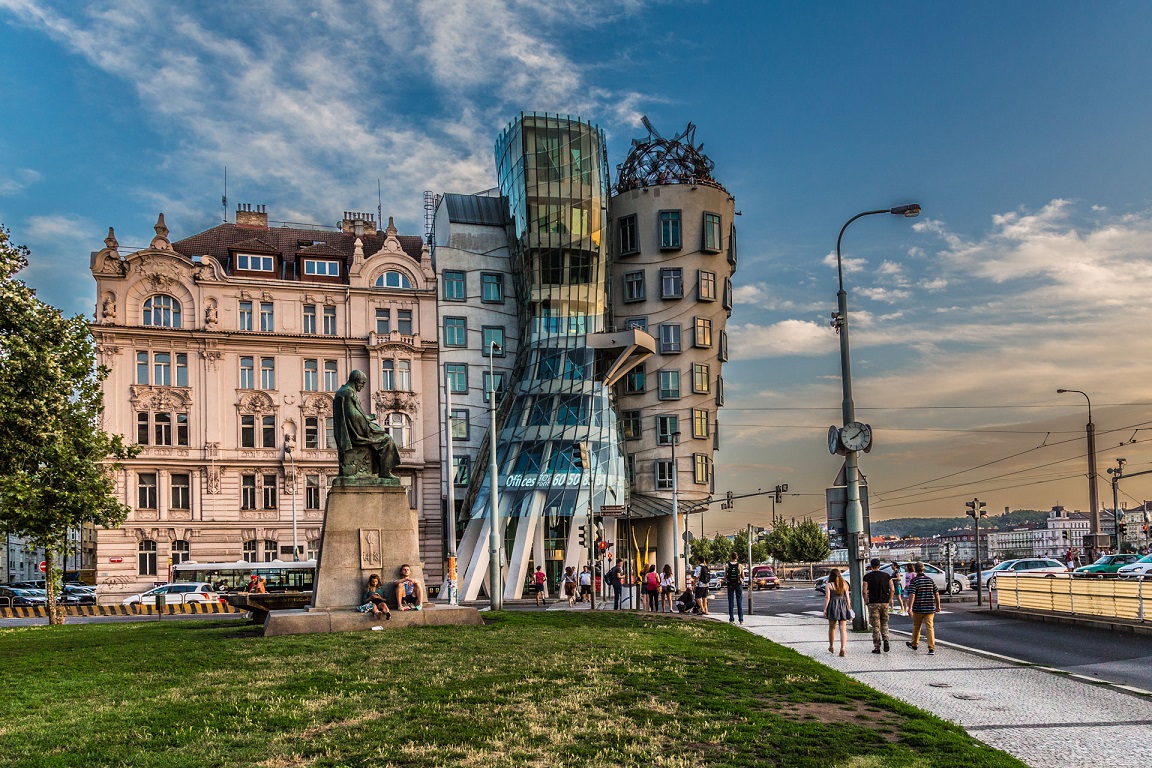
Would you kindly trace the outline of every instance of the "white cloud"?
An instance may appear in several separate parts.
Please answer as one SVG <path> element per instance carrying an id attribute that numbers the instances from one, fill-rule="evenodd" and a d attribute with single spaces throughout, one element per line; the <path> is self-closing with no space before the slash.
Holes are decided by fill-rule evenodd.
<path id="1" fill-rule="evenodd" d="M 894 304 L 907 299 L 911 294 L 909 291 L 900 289 L 892 289 L 881 287 L 872 287 L 868 288 L 858 288 L 857 292 L 872 300 L 885 302 Z"/>
<path id="2" fill-rule="evenodd" d="M 16 193 L 25 189 L 40 180 L 42 176 L 39 172 L 33 169 L 25 168 L 18 168 L 13 171 L 5 178 L 0 178 L 0 195 L 7 195 Z"/>
<path id="3" fill-rule="evenodd" d="M 829 327 L 812 322 L 797 320 L 785 320 L 769 326 L 730 324 L 728 330 L 733 359 L 742 360 L 795 355 L 804 356 L 813 356 L 827 354 L 836 348 L 836 337 Z"/>
<path id="4" fill-rule="evenodd" d="M 842 267 L 844 274 L 850 274 L 859 272 L 863 270 L 867 264 L 866 258 L 841 258 Z M 828 253 L 821 262 L 826 266 L 833 268 L 837 268 L 837 259 L 835 251 Z"/>

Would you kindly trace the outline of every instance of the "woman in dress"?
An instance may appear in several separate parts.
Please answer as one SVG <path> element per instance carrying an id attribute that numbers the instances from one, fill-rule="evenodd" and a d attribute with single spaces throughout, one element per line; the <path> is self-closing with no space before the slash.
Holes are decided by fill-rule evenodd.
<path id="1" fill-rule="evenodd" d="M 829 652 L 834 653 L 834 643 L 837 627 L 840 635 L 840 656 L 846 656 L 847 631 L 846 626 L 851 616 L 848 600 L 849 584 L 842 577 L 839 570 L 831 569 L 825 591 L 826 596 L 824 614 L 829 623 Z"/>
<path id="2" fill-rule="evenodd" d="M 670 564 L 665 564 L 660 580 L 661 588 L 661 610 L 665 609 L 669 612 L 673 611 L 672 604 L 675 588 L 675 581 L 672 568 Z"/>
<path id="3" fill-rule="evenodd" d="M 910 562 L 905 564 L 905 573 L 903 574 L 904 590 L 904 595 L 902 601 L 903 610 L 906 615 L 910 614 L 911 610 L 911 597 L 909 589 L 911 582 L 915 577 L 914 564 Z"/>
<path id="4" fill-rule="evenodd" d="M 566 567 L 562 577 L 562 581 L 564 592 L 570 607 L 574 605 L 576 594 L 576 578 L 574 565 Z"/>

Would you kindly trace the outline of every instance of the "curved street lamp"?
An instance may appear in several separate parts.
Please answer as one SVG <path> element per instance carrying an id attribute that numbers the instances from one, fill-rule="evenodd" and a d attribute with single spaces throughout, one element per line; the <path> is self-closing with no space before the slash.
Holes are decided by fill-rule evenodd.
<path id="1" fill-rule="evenodd" d="M 848 544 L 851 602 L 854 615 L 853 631 L 866 631 L 867 625 L 862 594 L 863 558 L 863 511 L 860 503 L 858 457 L 856 450 L 845 450 L 845 471 L 847 500 L 845 513 Z M 908 204 L 891 208 L 866 211 L 853 216 L 841 228 L 837 241 L 836 250 L 839 290 L 837 294 L 838 310 L 834 322 L 840 336 L 840 349 L 843 393 L 842 414 L 845 427 L 855 421 L 852 391 L 848 326 L 847 295 L 844 288 L 841 249 L 841 243 L 845 230 L 856 220 L 868 215 L 889 214 L 912 218 L 921 214 L 920 204 Z"/>
<path id="2" fill-rule="evenodd" d="M 1095 440 L 1095 428 L 1092 417 L 1092 411 L 1090 398 L 1085 392 L 1078 390 L 1064 389 L 1057 389 L 1057 394 L 1076 393 L 1083 395 L 1086 399 L 1088 407 L 1088 422 L 1086 426 L 1086 430 L 1088 457 L 1089 499 L 1091 511 L 1090 519 L 1093 538 L 1093 550 L 1097 547 L 1096 535 L 1100 533 L 1100 512 L 1097 491 L 1097 474 Z"/>

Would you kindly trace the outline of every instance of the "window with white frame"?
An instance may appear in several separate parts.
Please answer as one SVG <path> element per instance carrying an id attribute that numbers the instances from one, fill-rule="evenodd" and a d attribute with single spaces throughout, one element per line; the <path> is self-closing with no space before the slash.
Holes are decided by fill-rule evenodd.
<path id="1" fill-rule="evenodd" d="M 248 562 L 258 562 L 258 542 L 255 540 L 246 540 L 243 544 L 243 559 Z"/>
<path id="2" fill-rule="evenodd" d="M 376 333 L 379 335 L 386 335 L 390 334 L 391 326 L 391 311 L 387 308 L 377 308 L 375 311 L 375 317 Z"/>
<path id="3" fill-rule="evenodd" d="M 696 317 L 694 327 L 694 346 L 698 348 L 711 348 L 712 344 L 712 321 L 708 318 Z"/>
<path id="4" fill-rule="evenodd" d="M 643 301 L 645 298 L 645 284 L 643 271 L 633 271 L 624 274 L 624 302 L 630 302 Z"/>
<path id="5" fill-rule="evenodd" d="M 315 276 L 337 277 L 340 275 L 339 262 L 328 260 L 317 260 L 305 259 L 304 264 L 304 274 Z"/>
<path id="6" fill-rule="evenodd" d="M 396 390 L 408 392 L 413 391 L 411 373 L 411 360 L 399 359 L 396 362 Z"/>
<path id="7" fill-rule="evenodd" d="M 188 357 L 186 353 L 150 352 L 141 351 L 136 354 L 137 366 L 136 384 L 144 385 L 188 387 Z"/>
<path id="8" fill-rule="evenodd" d="M 324 360 L 324 391 L 329 392 L 334 392 L 339 389 L 338 360 Z"/>
<path id="9" fill-rule="evenodd" d="M 449 301 L 465 301 L 467 297 L 466 294 L 466 272 L 457 270 L 446 270 L 442 273 L 443 295 L 444 300 Z"/>
<path id="10" fill-rule="evenodd" d="M 677 249 L 681 247 L 681 212 L 677 210 L 675 211 L 662 211 L 659 213 L 660 229 L 660 249 Z"/>
<path id="11" fill-rule="evenodd" d="M 661 299 L 678 299 L 683 297 L 683 269 L 679 267 L 672 268 L 663 268 L 660 270 L 661 280 Z"/>
<path id="12" fill-rule="evenodd" d="M 660 414 L 655 417 L 656 423 L 656 441 L 658 445 L 671 445 L 675 440 L 675 435 L 679 430 L 679 423 L 678 416 L 674 414 Z"/>
<path id="13" fill-rule="evenodd" d="M 331 336 L 337 335 L 337 319 L 335 306 L 325 306 L 323 309 L 323 334 Z"/>
<path id="14" fill-rule="evenodd" d="M 708 364 L 700 363 L 693 363 L 692 370 L 692 388 L 694 393 L 706 393 L 710 392 L 710 368 Z"/>
<path id="15" fill-rule="evenodd" d="M 137 444 L 142 445 L 165 446 L 189 446 L 189 440 L 188 413 L 175 412 L 137 412 Z"/>
<path id="16" fill-rule="evenodd" d="M 465 408 L 461 409 L 453 408 L 451 412 L 451 426 L 453 439 L 465 441 L 469 440 L 470 422 L 469 410 Z"/>
<path id="17" fill-rule="evenodd" d="M 157 474 L 154 472 L 142 472 L 137 475 L 138 481 L 138 487 L 137 508 L 154 510 L 158 508 L 157 495 Z"/>
<path id="18" fill-rule="evenodd" d="M 410 428 L 409 421 L 406 415 L 402 413 L 390 413 L 387 419 L 385 430 L 391 435 L 397 449 L 407 448 L 408 446 Z"/>
<path id="19" fill-rule="evenodd" d="M 315 335 L 317 332 L 317 316 L 316 305 L 312 304 L 306 304 L 303 308 L 303 333 L 307 335 Z"/>
<path id="20" fill-rule="evenodd" d="M 276 509 L 278 500 L 277 475 L 273 474 L 265 474 L 262 476 L 263 482 L 262 490 L 263 494 L 263 509 Z"/>
<path id="21" fill-rule="evenodd" d="M 253 321 L 254 317 L 253 301 L 240 301 L 238 319 L 239 325 L 238 330 L 243 331 L 252 331 L 254 327 Z"/>
<path id="22" fill-rule="evenodd" d="M 703 223 L 703 250 L 711 252 L 717 252 L 721 250 L 721 215 L 712 213 L 705 213 Z"/>
<path id="23" fill-rule="evenodd" d="M 694 482 L 697 484 L 709 484 L 711 475 L 710 469 L 711 467 L 711 461 L 709 455 L 696 453 L 694 456 Z"/>
<path id="24" fill-rule="evenodd" d="M 455 394 L 465 394 L 468 390 L 468 368 L 467 364 L 453 363 L 449 363 L 445 365 L 445 375 L 449 383 L 450 391 Z"/>
<path id="25" fill-rule="evenodd" d="M 275 358 L 266 357 L 261 359 L 261 389 L 270 391 L 276 389 L 275 366 Z"/>
<path id="26" fill-rule="evenodd" d="M 277 540 L 264 539 L 262 543 L 263 547 L 262 558 L 264 562 L 271 562 L 276 559 L 279 547 Z"/>
<path id="27" fill-rule="evenodd" d="M 261 332 L 275 332 L 274 317 L 274 306 L 272 302 L 260 302 L 260 328 Z"/>
<path id="28" fill-rule="evenodd" d="M 303 389 L 308 392 L 314 392 L 318 391 L 319 385 L 319 361 L 315 359 L 304 359 L 304 366 Z"/>
<path id="29" fill-rule="evenodd" d="M 157 545 L 156 541 L 149 539 L 144 539 L 139 542 L 138 547 L 138 575 L 145 576 L 157 576 Z"/>
<path id="30" fill-rule="evenodd" d="M 481 280 L 482 289 L 481 298 L 483 303 L 503 303 L 504 299 L 504 276 L 499 273 L 481 273 Z"/>
<path id="31" fill-rule="evenodd" d="M 143 305 L 142 322 L 143 326 L 177 328 L 182 328 L 182 310 L 181 303 L 174 297 L 163 294 L 157 294 L 146 299 Z"/>
<path id="32" fill-rule="evenodd" d="M 465 347 L 467 343 L 467 321 L 465 317 L 444 317 L 444 345 L 451 347 Z"/>
<path id="33" fill-rule="evenodd" d="M 673 490 L 673 472 L 671 460 L 660 459 L 653 462 L 654 466 L 656 478 L 656 490 Z"/>
<path id="34" fill-rule="evenodd" d="M 494 354 L 497 357 L 503 357 L 505 354 L 504 338 L 505 334 L 505 328 L 500 326 L 482 326 L 482 356 L 490 356 Z M 493 352 L 493 343 L 496 349 Z"/>
<path id="35" fill-rule="evenodd" d="M 672 354 L 681 352 L 681 326 L 677 323 L 667 323 L 659 325 L 660 343 L 660 352 L 663 354 Z"/>
<path id="36" fill-rule="evenodd" d="M 693 431 L 693 437 L 699 439 L 704 439 L 709 437 L 709 414 L 707 410 L 701 409 L 692 409 L 691 413 L 692 417 Z"/>
<path id="37" fill-rule="evenodd" d="M 381 383 L 381 389 L 385 391 L 391 391 L 396 389 L 395 384 L 395 360 L 388 358 L 382 360 L 381 364 L 382 368 Z"/>
<path id="38" fill-rule="evenodd" d="M 239 389 L 255 389 L 254 378 L 254 357 L 241 357 L 239 360 Z"/>
<path id="39" fill-rule="evenodd" d="M 716 297 L 716 273 L 704 270 L 698 270 L 697 274 L 698 279 L 697 294 L 698 301 L 715 301 Z"/>
<path id="40" fill-rule="evenodd" d="M 186 540 L 182 540 L 178 539 L 171 542 L 170 556 L 172 566 L 186 562 L 190 559 L 190 543 Z"/>
<path id="41" fill-rule="evenodd" d="M 396 314 L 396 329 L 398 333 L 405 336 L 409 336 L 413 334 L 413 315 L 412 310 L 397 309 Z"/>
<path id="42" fill-rule="evenodd" d="M 237 270 L 264 271 L 270 272 L 274 270 L 274 258 L 270 255 L 236 254 Z"/>
<path id="43" fill-rule="evenodd" d="M 317 510 L 321 509 L 321 495 L 320 476 L 313 474 L 306 475 L 305 494 L 305 510 Z"/>
<path id="44" fill-rule="evenodd" d="M 680 398 L 680 371 L 666 369 L 659 371 L 659 385 L 658 398 L 662 400 L 675 399 Z"/>
<path id="45" fill-rule="evenodd" d="M 170 508 L 178 510 L 191 510 L 191 478 L 189 474 L 185 473 L 174 473 L 170 475 Z"/>
<path id="46" fill-rule="evenodd" d="M 387 271 L 380 275 L 375 282 L 375 287 L 391 288 L 409 290 L 413 288 L 410 279 L 402 273 L 395 271 Z"/>

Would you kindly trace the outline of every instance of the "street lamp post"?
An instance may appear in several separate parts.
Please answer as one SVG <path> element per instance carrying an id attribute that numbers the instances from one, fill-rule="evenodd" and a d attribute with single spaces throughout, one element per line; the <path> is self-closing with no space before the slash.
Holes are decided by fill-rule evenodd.
<path id="1" fill-rule="evenodd" d="M 680 582 L 679 566 L 680 562 L 679 539 L 681 535 L 679 527 L 678 488 L 675 448 L 681 434 L 678 430 L 670 434 L 671 446 L 672 504 L 673 536 L 673 554 L 674 572 L 673 576 L 677 589 Z M 689 564 L 685 559 L 684 566 L 684 577 L 687 578 Z"/>
<path id="2" fill-rule="evenodd" d="M 854 615 L 853 631 L 863 631 L 867 629 L 862 593 L 863 561 L 860 556 L 863 551 L 863 512 L 859 497 L 858 451 L 854 450 L 845 450 L 845 469 L 847 504 L 846 511 L 846 525 L 849 543 L 849 562 L 851 601 Z M 842 410 L 843 421 L 846 426 L 855 421 L 851 376 L 847 295 L 844 288 L 841 249 L 841 242 L 845 231 L 849 225 L 858 219 L 868 215 L 887 214 L 898 215 L 911 218 L 919 215 L 921 208 L 917 203 L 890 208 L 867 211 L 855 215 L 844 224 L 837 238 L 836 252 L 839 290 L 837 294 L 838 306 L 836 325 L 839 332 L 843 395 Z"/>
<path id="3" fill-rule="evenodd" d="M 1088 458 L 1089 502 L 1091 509 L 1090 521 L 1093 538 L 1093 550 L 1098 546 L 1096 537 L 1100 531 L 1100 511 L 1097 492 L 1097 475 L 1095 441 L 1095 428 L 1092 417 L 1091 400 L 1084 391 L 1067 389 L 1058 389 L 1057 394 L 1076 393 L 1085 396 L 1088 406 L 1088 421 L 1086 428 Z"/>
<path id="4" fill-rule="evenodd" d="M 502 610 L 502 546 L 499 516 L 497 445 L 496 403 L 494 369 L 493 363 L 496 352 L 501 346 L 492 340 L 489 344 L 489 373 L 490 449 L 490 534 L 489 541 L 490 555 L 489 572 L 490 610 Z"/>
<path id="5" fill-rule="evenodd" d="M 291 482 L 291 509 L 292 531 L 292 542 L 293 562 L 299 561 L 298 551 L 297 506 L 296 496 L 298 489 L 294 460 L 294 449 L 290 446 L 286 451 L 290 460 Z"/>

